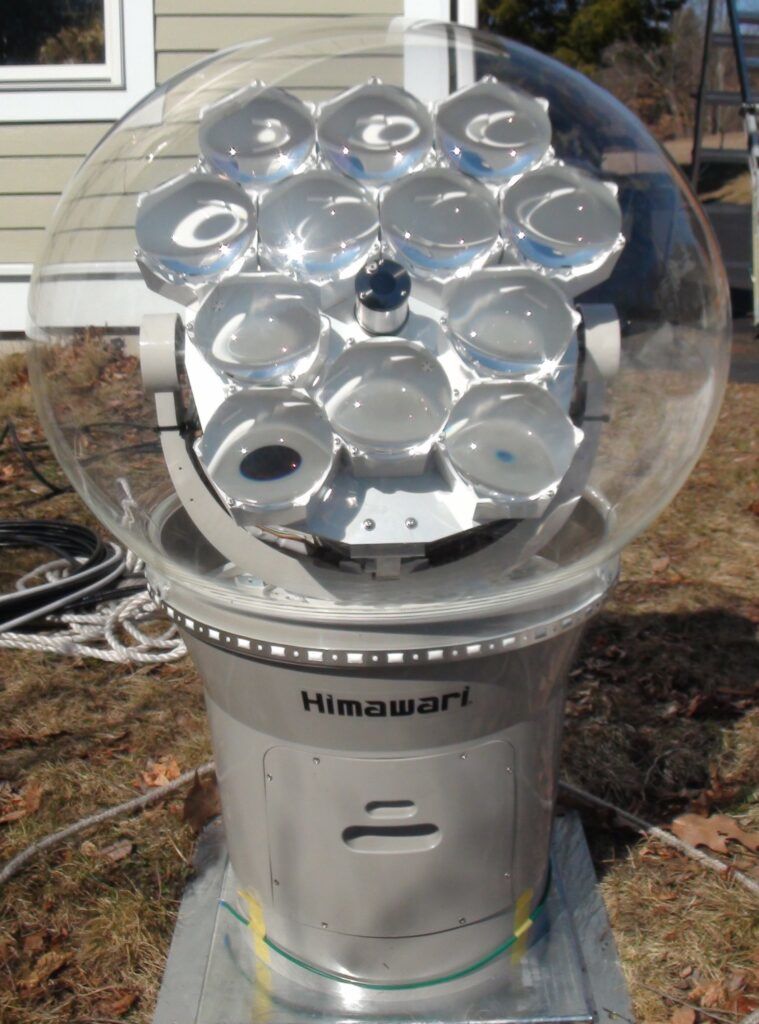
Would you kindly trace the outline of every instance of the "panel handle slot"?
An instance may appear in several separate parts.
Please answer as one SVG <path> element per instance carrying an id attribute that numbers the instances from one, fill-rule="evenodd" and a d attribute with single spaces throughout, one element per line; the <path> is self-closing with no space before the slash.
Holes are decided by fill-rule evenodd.
<path id="1" fill-rule="evenodd" d="M 342 834 L 344 844 L 356 852 L 367 853 L 403 853 L 422 852 L 433 849 L 440 843 L 442 836 L 440 829 L 434 824 L 415 824 L 392 826 L 352 826 L 345 829 Z"/>
<path id="2" fill-rule="evenodd" d="M 373 818 L 384 819 L 398 819 L 414 817 L 418 813 L 418 809 L 415 803 L 411 800 L 392 800 L 378 801 L 368 802 L 365 807 L 366 813 Z"/>

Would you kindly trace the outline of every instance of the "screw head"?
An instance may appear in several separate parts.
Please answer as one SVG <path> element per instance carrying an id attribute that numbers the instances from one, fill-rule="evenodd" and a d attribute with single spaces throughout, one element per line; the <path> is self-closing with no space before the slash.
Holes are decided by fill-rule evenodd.
<path id="1" fill-rule="evenodd" d="M 461 917 L 458 922 L 460 926 L 461 925 L 465 925 L 466 923 L 466 919 L 465 917 Z"/>
<path id="2" fill-rule="evenodd" d="M 314 757 L 313 760 L 313 764 L 317 766 L 320 764 L 320 758 L 318 757 Z"/>
<path id="3" fill-rule="evenodd" d="M 266 780 L 269 782 L 271 782 L 273 778 L 273 776 L 269 773 L 267 773 L 266 776 Z"/>
<path id="4" fill-rule="evenodd" d="M 362 525 L 365 530 L 370 531 L 374 530 L 376 524 L 374 520 L 370 518 L 368 518 L 363 521 Z"/>
<path id="5" fill-rule="evenodd" d="M 417 520 L 413 517 L 408 517 L 405 521 L 405 525 L 408 529 L 412 530 L 416 528 L 418 524 Z"/>

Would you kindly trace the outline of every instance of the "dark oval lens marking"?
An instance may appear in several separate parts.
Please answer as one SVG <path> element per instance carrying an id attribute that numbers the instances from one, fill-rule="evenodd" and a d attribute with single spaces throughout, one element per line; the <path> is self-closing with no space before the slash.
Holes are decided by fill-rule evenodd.
<path id="1" fill-rule="evenodd" d="M 266 445 L 247 453 L 241 461 L 240 470 L 243 476 L 254 481 L 267 481 L 278 480 L 291 474 L 299 468 L 302 462 L 302 457 L 299 452 L 286 445 Z"/>

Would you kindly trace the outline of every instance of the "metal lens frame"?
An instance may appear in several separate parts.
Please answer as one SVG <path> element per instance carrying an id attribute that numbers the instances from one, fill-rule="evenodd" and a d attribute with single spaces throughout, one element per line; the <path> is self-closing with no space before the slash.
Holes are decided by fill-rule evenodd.
<path id="1" fill-rule="evenodd" d="M 192 330 L 193 340 L 211 366 L 238 381 L 259 384 L 291 384 L 301 380 L 313 370 L 329 327 L 320 316 L 317 291 L 310 286 L 279 274 L 256 274 L 225 279 L 206 296 L 199 309 Z"/>
<path id="2" fill-rule="evenodd" d="M 192 170 L 139 197 L 135 228 L 140 253 L 153 270 L 170 277 L 206 278 L 225 272 L 247 251 L 254 241 L 256 224 L 255 210 L 248 196 L 237 184 L 216 176 Z"/>

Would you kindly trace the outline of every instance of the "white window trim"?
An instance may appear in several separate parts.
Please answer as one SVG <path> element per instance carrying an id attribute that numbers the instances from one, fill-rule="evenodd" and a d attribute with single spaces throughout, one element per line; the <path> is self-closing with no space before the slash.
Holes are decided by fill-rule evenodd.
<path id="1" fill-rule="evenodd" d="M 8 68 L 8 76 L 0 67 L 0 122 L 38 122 L 115 120 L 125 114 L 134 104 L 155 87 L 155 57 L 153 0 L 105 0 L 106 63 L 101 65 L 62 65 L 42 67 Z"/>
<path id="2" fill-rule="evenodd" d="M 477 27 L 478 21 L 478 9 L 477 0 L 459 0 L 453 5 L 450 0 L 404 0 L 404 16 L 410 19 L 417 20 L 452 21 L 454 8 L 456 12 L 455 23 L 471 27 Z"/>

